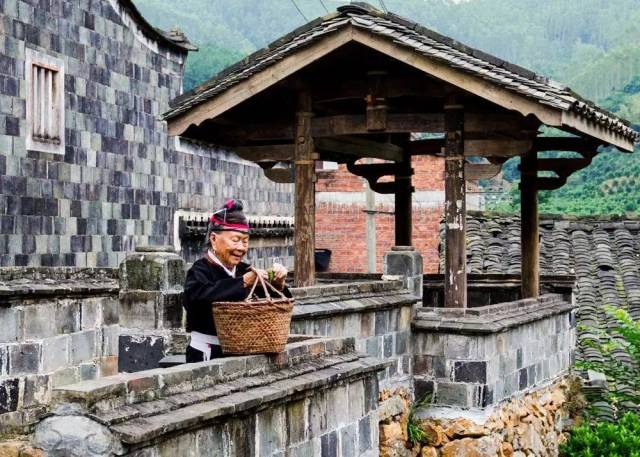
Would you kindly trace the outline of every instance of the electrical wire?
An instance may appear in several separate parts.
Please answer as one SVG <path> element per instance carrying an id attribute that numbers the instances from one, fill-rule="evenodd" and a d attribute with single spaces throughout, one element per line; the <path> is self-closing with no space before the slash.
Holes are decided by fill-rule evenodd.
<path id="1" fill-rule="evenodd" d="M 388 10 L 383 0 L 379 0 L 379 2 L 383 9 L 385 13 L 388 13 Z"/>
<path id="2" fill-rule="evenodd" d="M 322 1 L 324 0 L 319 0 L 320 3 L 327 13 L 329 13 L 329 11 L 324 2 Z"/>
<path id="3" fill-rule="evenodd" d="M 297 4 L 296 1 L 297 0 L 291 0 L 291 1 L 298 12 L 303 18 L 306 21 L 304 22 L 309 22 L 309 21 Z"/>

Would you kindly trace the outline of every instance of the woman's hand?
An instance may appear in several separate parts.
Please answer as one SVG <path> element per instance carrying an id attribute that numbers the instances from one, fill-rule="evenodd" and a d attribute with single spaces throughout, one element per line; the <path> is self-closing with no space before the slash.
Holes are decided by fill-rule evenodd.
<path id="1" fill-rule="evenodd" d="M 243 275 L 243 284 L 245 288 L 252 286 L 257 279 L 257 276 L 260 275 L 263 279 L 268 280 L 268 274 L 265 270 L 259 269 L 254 268 Z"/>
<path id="2" fill-rule="evenodd" d="M 271 269 L 273 271 L 274 277 L 272 283 L 274 286 L 281 290 L 284 288 L 285 282 L 286 277 L 289 271 L 282 265 L 278 263 L 274 263 Z"/>

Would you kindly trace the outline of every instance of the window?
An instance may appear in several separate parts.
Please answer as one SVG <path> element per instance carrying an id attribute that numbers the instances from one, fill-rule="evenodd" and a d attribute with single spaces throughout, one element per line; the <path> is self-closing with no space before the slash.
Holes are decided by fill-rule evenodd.
<path id="1" fill-rule="evenodd" d="M 27 149 L 45 152 L 64 154 L 64 66 L 62 60 L 38 52 L 27 48 L 25 69 L 27 88 L 27 135 L 26 142 Z"/>

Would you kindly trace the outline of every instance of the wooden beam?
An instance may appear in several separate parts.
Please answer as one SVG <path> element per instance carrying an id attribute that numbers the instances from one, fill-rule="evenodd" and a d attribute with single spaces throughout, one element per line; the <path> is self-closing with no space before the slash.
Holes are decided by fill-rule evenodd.
<path id="1" fill-rule="evenodd" d="M 450 100 L 444 109 L 445 119 L 445 249 L 445 307 L 465 308 L 467 304 L 466 245 L 466 199 L 464 144 L 464 110 L 462 106 L 455 104 L 455 100 Z"/>
<path id="2" fill-rule="evenodd" d="M 517 111 L 525 116 L 532 114 L 545 124 L 555 126 L 563 126 L 562 111 L 540 103 L 521 94 L 501 86 L 490 81 L 453 67 L 448 63 L 439 61 L 429 56 L 421 54 L 412 49 L 400 46 L 387 38 L 362 29 L 353 29 L 353 39 L 357 42 L 376 50 L 410 66 L 418 69 L 436 78 L 496 104 L 504 108 Z"/>
<path id="3" fill-rule="evenodd" d="M 533 148 L 537 151 L 573 151 L 578 152 L 589 151 L 587 152 L 597 151 L 598 146 L 600 146 L 603 142 L 592 139 L 593 138 L 573 137 L 535 137 L 533 144 Z"/>
<path id="4" fill-rule="evenodd" d="M 566 184 L 567 177 L 537 177 L 536 180 L 537 186 L 537 190 L 542 190 L 546 191 L 559 189 L 561 187 Z"/>
<path id="5" fill-rule="evenodd" d="M 215 144 L 230 145 L 245 145 L 251 142 L 264 141 L 273 141 L 292 142 L 294 130 L 292 126 L 282 121 L 269 121 L 263 123 L 233 126 L 228 125 L 220 126 L 207 124 L 204 128 L 209 137 L 208 141 Z M 342 115 L 316 117 L 312 119 L 312 137 L 317 138 L 323 138 L 347 135 L 361 135 L 373 133 L 367 128 L 366 115 L 359 115 L 346 114 Z M 423 132 L 440 133 L 444 132 L 444 115 L 440 113 L 389 113 L 387 117 L 387 127 L 384 133 L 402 133 Z M 520 115 L 484 112 L 465 114 L 465 131 L 469 134 L 490 134 L 494 132 L 506 132 L 521 131 L 523 119 Z"/>
<path id="6" fill-rule="evenodd" d="M 504 157 L 512 157 L 521 155 L 527 153 L 532 147 L 532 140 L 519 140 L 511 139 L 497 138 L 495 139 L 468 139 L 464 141 L 464 152 L 465 156 L 481 156 Z M 442 139 L 426 139 L 411 142 L 409 148 L 412 155 L 437 155 L 444 153 L 444 145 L 445 141 Z"/>
<path id="7" fill-rule="evenodd" d="M 520 186 L 521 198 L 521 258 L 522 298 L 535 298 L 539 296 L 539 280 L 540 272 L 539 249 L 539 233 L 538 192 L 537 163 L 537 153 L 533 151 L 523 156 L 521 160 L 521 182 Z"/>
<path id="8" fill-rule="evenodd" d="M 296 114 L 295 171 L 295 209 L 294 222 L 295 226 L 294 237 L 294 287 L 303 287 L 315 285 L 315 160 L 313 160 L 314 147 L 311 132 L 311 97 L 307 91 L 301 90 L 298 95 L 298 110 Z"/>
<path id="9" fill-rule="evenodd" d="M 272 181 L 278 183 L 295 183 L 295 167 L 285 167 L 283 168 L 275 168 L 265 169 L 264 172 L 265 176 Z"/>
<path id="10" fill-rule="evenodd" d="M 299 50 L 294 54 L 271 65 L 234 85 L 231 90 L 224 90 L 219 94 L 184 113 L 168 120 L 168 127 L 169 135 L 181 135 L 192 125 L 199 125 L 206 120 L 215 118 L 246 100 L 268 88 L 349 42 L 352 41 L 353 31 L 348 27 L 327 35 L 323 38 Z"/>
<path id="11" fill-rule="evenodd" d="M 402 97 L 421 97 L 442 98 L 447 95 L 442 84 L 421 76 L 419 77 L 391 77 L 390 76 L 381 79 L 377 86 L 387 99 Z M 370 85 L 370 79 L 354 79 L 352 80 L 341 81 L 336 84 L 332 82 L 320 87 L 316 86 L 313 90 L 313 103 L 329 103 L 337 101 L 358 99 L 363 100 L 368 94 L 368 89 Z"/>
<path id="12" fill-rule="evenodd" d="M 490 179 L 494 177 L 499 174 L 502 168 L 502 164 L 482 163 L 479 164 L 475 163 L 470 163 L 466 162 L 464 166 L 465 174 L 465 178 L 467 181 L 474 180 L 486 179 Z"/>
<path id="13" fill-rule="evenodd" d="M 412 246 L 412 185 L 411 183 L 413 172 L 411 165 L 411 155 L 405 150 L 403 154 L 403 161 L 399 162 L 394 181 L 396 185 L 394 196 L 395 212 L 395 246 Z"/>
<path id="14" fill-rule="evenodd" d="M 329 152 L 356 158 L 369 157 L 392 161 L 397 161 L 402 159 L 402 149 L 396 145 L 389 143 L 383 143 L 370 140 L 363 138 L 347 136 L 341 137 L 319 138 L 314 138 L 315 149 L 320 153 L 325 152 Z"/>
<path id="15" fill-rule="evenodd" d="M 295 146 L 294 144 L 280 144 L 276 145 L 268 145 L 248 146 L 236 147 L 232 149 L 237 155 L 243 159 L 255 162 L 284 162 L 293 161 Z"/>

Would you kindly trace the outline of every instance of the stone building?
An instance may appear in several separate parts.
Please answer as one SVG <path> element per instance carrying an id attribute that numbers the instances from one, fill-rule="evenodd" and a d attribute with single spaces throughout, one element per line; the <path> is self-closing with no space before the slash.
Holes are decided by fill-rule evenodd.
<path id="1" fill-rule="evenodd" d="M 169 101 L 182 93 L 183 71 L 188 52 L 196 49 L 179 31 L 163 32 L 148 24 L 130 0 L 34 1 L 4 0 L 0 9 L 0 264 L 4 266 L 116 266 L 138 245 L 173 245 L 180 249 L 179 231 L 180 219 L 203 220 L 211 209 L 221 206 L 225 198 L 234 197 L 250 201 L 249 215 L 291 216 L 290 186 L 266 181 L 260 168 L 231 154 L 167 136 L 166 124 L 157 117 L 169 108 Z M 263 240 L 251 257 L 288 257 L 288 240 L 282 238 Z"/>

